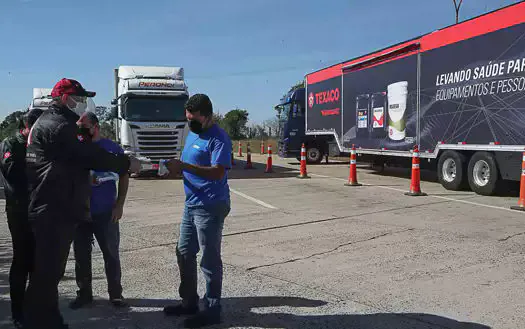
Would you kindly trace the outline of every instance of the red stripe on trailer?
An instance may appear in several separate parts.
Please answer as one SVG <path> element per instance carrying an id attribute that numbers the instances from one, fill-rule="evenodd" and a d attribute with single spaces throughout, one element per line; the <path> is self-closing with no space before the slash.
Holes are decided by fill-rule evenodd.
<path id="1" fill-rule="evenodd" d="M 423 52 L 442 47 L 454 43 L 509 27 L 525 22 L 525 2 L 521 2 L 481 16 L 466 21 L 459 24 L 450 26 L 426 35 L 422 37 L 421 50 Z"/>
<path id="2" fill-rule="evenodd" d="M 359 62 L 368 60 L 373 58 L 379 56 L 392 52 L 410 45 L 417 42 L 416 38 L 409 41 L 398 44 L 363 56 L 358 57 L 346 62 L 340 63 L 316 72 L 310 74 L 306 76 L 307 84 L 313 84 L 339 76 L 341 76 L 342 68 Z M 401 57 L 409 56 L 409 54 L 406 55 Z M 400 58 L 399 56 L 394 59 Z"/>

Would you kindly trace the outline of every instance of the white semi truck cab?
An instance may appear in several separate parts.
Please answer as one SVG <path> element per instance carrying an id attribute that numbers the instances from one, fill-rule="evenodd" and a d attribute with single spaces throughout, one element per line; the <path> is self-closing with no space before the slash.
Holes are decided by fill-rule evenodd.
<path id="1" fill-rule="evenodd" d="M 31 109 L 38 108 L 43 110 L 47 109 L 50 105 L 52 101 L 51 95 L 52 89 L 48 88 L 33 88 L 33 96 L 30 106 L 29 104 L 29 109 Z"/>
<path id="2" fill-rule="evenodd" d="M 152 164 L 152 168 L 144 168 L 144 172 L 150 169 L 155 170 L 160 159 L 180 158 L 186 135 L 188 131 L 185 114 L 184 105 L 189 96 L 188 89 L 184 79 L 183 68 L 173 67 L 120 66 L 115 72 L 115 98 L 112 102 L 113 115 L 116 119 L 116 134 L 117 140 L 127 154 L 148 158 Z"/>

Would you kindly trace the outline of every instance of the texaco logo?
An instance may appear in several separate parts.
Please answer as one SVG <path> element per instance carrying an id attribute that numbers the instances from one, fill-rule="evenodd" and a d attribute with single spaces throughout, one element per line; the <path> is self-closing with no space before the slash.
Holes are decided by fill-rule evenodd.
<path id="1" fill-rule="evenodd" d="M 309 94 L 308 101 L 309 107 L 312 108 L 314 104 L 314 96 L 312 92 Z"/>

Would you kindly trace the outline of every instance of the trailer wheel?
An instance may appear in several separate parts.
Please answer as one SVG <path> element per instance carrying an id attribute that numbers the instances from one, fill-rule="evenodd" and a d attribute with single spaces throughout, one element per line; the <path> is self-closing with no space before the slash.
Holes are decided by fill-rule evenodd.
<path id="1" fill-rule="evenodd" d="M 488 152 L 476 152 L 470 160 L 468 168 L 468 179 L 471 190 L 478 194 L 489 196 L 495 194 L 497 189 L 497 185 L 499 180 L 499 172 L 494 155 Z"/>
<path id="2" fill-rule="evenodd" d="M 307 163 L 315 164 L 319 164 L 322 160 L 323 154 L 317 145 L 310 145 L 306 147 L 306 157 Z"/>
<path id="3" fill-rule="evenodd" d="M 438 161 L 437 171 L 438 179 L 442 186 L 448 190 L 460 190 L 466 187 L 467 179 L 467 161 L 466 157 L 462 154 L 455 151 L 445 151 L 440 157 Z"/>

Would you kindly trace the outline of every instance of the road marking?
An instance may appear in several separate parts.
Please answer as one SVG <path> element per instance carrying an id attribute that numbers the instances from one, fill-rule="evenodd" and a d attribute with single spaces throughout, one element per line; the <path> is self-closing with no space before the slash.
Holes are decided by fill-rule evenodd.
<path id="1" fill-rule="evenodd" d="M 445 200 L 455 202 L 473 205 L 478 206 L 495 209 L 508 211 L 515 213 L 517 212 L 509 208 L 502 207 L 479 203 L 465 200 L 450 198 L 451 197 L 438 196 L 429 194 L 428 196 L 431 197 Z M 367 186 L 377 188 L 392 190 L 400 192 L 408 192 L 405 190 L 391 187 L 383 186 L 379 186 L 368 184 L 363 183 L 364 186 Z M 348 180 L 331 176 L 313 174 L 309 173 L 310 175 L 322 178 L 328 178 L 346 182 Z"/>
<path id="2" fill-rule="evenodd" d="M 244 198 L 262 206 L 271 209 L 279 209 L 269 204 L 257 199 L 247 195 L 231 188 L 230 189 L 231 192 Z"/>

